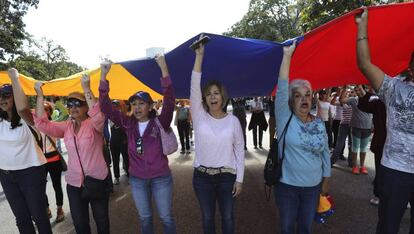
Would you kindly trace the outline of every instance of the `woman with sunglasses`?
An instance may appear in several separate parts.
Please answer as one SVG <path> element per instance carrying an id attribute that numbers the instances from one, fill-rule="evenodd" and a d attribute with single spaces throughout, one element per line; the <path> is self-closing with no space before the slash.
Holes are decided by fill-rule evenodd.
<path id="1" fill-rule="evenodd" d="M 90 80 L 89 76 L 85 74 L 81 79 L 81 83 L 84 93 L 74 92 L 68 95 L 67 104 L 67 108 L 69 109 L 70 119 L 64 122 L 58 122 L 50 121 L 43 107 L 44 101 L 42 87 L 42 83 L 38 82 L 34 85 L 37 95 L 37 101 L 35 119 L 36 127 L 41 131 L 50 136 L 58 138 L 63 138 L 68 152 L 68 168 L 65 176 L 67 184 L 67 192 L 72 219 L 77 233 L 91 233 L 89 222 L 89 205 L 91 206 L 98 233 L 109 233 L 109 218 L 108 214 L 109 196 L 109 187 L 102 199 L 86 199 L 81 196 L 83 188 L 84 174 L 100 180 L 108 179 L 108 170 L 103 153 L 103 126 L 105 121 L 105 117 L 100 110 L 100 108 L 90 88 Z"/>
<path id="2" fill-rule="evenodd" d="M 48 233 L 52 233 L 50 222 L 46 210 L 45 192 L 46 190 L 46 172 L 44 166 L 46 160 L 31 131 L 30 126 L 34 127 L 34 122 L 27 99 L 19 83 L 19 75 L 16 69 L 9 69 L 9 76 L 13 85 L 7 84 L 0 87 L 0 181 L 7 200 L 16 219 L 16 224 L 20 233 L 35 233 L 33 222 L 34 221 L 40 234 Z"/>
<path id="3" fill-rule="evenodd" d="M 107 61 L 101 64 L 101 79 L 99 87 L 100 94 L 99 100 L 103 113 L 113 122 L 122 128 L 125 132 L 127 136 L 128 146 L 130 182 L 133 198 L 138 211 L 140 221 L 141 233 L 145 234 L 154 233 L 153 227 L 152 208 L 152 200 L 153 198 L 159 215 L 164 228 L 164 233 L 176 233 L 176 227 L 172 212 L 172 192 L 173 182 L 167 156 L 163 154 L 160 131 L 156 121 L 159 121 L 166 132 L 169 128 L 172 120 L 175 103 L 175 96 L 166 62 L 164 56 L 160 56 L 155 59 L 162 72 L 161 85 L 164 94 L 162 111 L 160 115 L 156 117 L 156 112 L 153 106 L 154 103 L 150 95 L 146 92 L 140 91 L 128 98 L 131 105 L 132 116 L 128 116 L 120 111 L 113 108 L 109 96 L 109 82 L 105 79 L 112 65 Z"/>

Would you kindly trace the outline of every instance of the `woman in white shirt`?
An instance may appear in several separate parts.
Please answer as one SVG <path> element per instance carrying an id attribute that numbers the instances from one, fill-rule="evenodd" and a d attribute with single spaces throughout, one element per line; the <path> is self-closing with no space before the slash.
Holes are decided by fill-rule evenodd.
<path id="1" fill-rule="evenodd" d="M 331 107 L 329 100 L 328 100 L 330 91 L 328 94 L 325 90 L 321 90 L 319 93 L 319 98 L 317 104 L 317 117 L 321 118 L 324 121 L 326 130 L 328 137 L 328 142 L 329 148 L 333 148 L 332 139 L 332 133 L 330 121 L 330 105 Z"/>
<path id="2" fill-rule="evenodd" d="M 15 216 L 17 227 L 20 233 L 36 233 L 33 223 L 35 221 L 39 234 L 52 233 L 51 227 L 47 213 L 45 197 L 46 185 L 46 172 L 44 166 L 46 160 L 42 152 L 33 135 L 29 126 L 34 126 L 34 123 L 27 99 L 18 81 L 19 75 L 16 69 L 9 69 L 9 76 L 13 85 L 7 84 L 0 87 L 0 180 L 4 193 Z"/>
<path id="3" fill-rule="evenodd" d="M 234 233 L 234 212 L 233 212 L 235 197 L 239 195 L 242 190 L 242 186 L 244 171 L 244 139 L 240 123 L 236 117 L 223 111 L 224 104 L 226 103 L 227 96 L 222 84 L 217 81 L 210 81 L 201 91 L 200 87 L 202 66 L 202 62 L 204 54 L 204 46 L 202 45 L 195 50 L 196 54 L 195 62 L 192 74 L 190 99 L 191 101 L 191 110 L 196 143 L 194 166 L 193 186 L 201 208 L 204 233 L 215 233 L 215 222 L 214 224 L 216 202 L 218 202 L 221 214 L 222 225 L 221 229 L 223 234 Z"/>

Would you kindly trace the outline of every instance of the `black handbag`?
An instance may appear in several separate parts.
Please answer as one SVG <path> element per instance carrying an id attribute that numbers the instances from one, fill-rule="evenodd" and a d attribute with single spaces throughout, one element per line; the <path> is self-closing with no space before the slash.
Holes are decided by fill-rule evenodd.
<path id="1" fill-rule="evenodd" d="M 83 167 L 81 161 L 76 141 L 76 137 L 74 135 L 74 142 L 82 172 L 84 176 L 84 180 L 82 188 L 82 192 L 81 195 L 83 199 L 92 200 L 99 200 L 104 198 L 109 193 L 109 189 L 108 176 L 107 178 L 103 180 L 91 177 L 92 176 L 86 175 L 85 175 Z"/>
<path id="2" fill-rule="evenodd" d="M 293 113 L 292 113 L 282 132 L 281 137 L 283 136 L 283 140 L 282 157 L 279 157 L 278 152 L 278 143 L 279 143 L 278 139 L 274 138 L 273 139 L 267 158 L 264 168 L 264 175 L 265 191 L 267 200 L 269 200 L 270 194 L 270 188 L 278 183 L 282 175 L 282 165 L 284 157 L 285 145 L 285 140 L 286 134 L 288 127 L 293 115 Z"/>

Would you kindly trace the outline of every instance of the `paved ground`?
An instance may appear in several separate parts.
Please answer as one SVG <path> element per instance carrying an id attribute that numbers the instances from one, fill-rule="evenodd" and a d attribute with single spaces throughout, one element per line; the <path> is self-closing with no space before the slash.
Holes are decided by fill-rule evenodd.
<path id="1" fill-rule="evenodd" d="M 374 163 L 372 154 L 367 154 L 367 165 L 370 172 L 368 176 L 360 175 L 356 176 L 351 174 L 350 169 L 346 167 L 345 161 L 340 161 L 338 166 L 333 169 L 332 174 L 330 190 L 333 196 L 337 207 L 335 215 L 329 218 L 327 224 L 314 224 L 314 233 L 375 233 L 377 218 L 377 208 L 369 204 L 372 192 L 373 167 Z M 265 200 L 262 171 L 268 150 L 254 150 L 252 145 L 251 132 L 248 132 L 248 150 L 246 156 L 246 165 L 244 189 L 237 201 L 235 210 L 236 234 L 257 234 L 278 233 L 278 227 L 277 210 L 275 206 L 273 197 L 269 202 Z M 177 153 L 170 156 L 170 163 L 174 179 L 174 214 L 177 225 L 178 233 L 189 234 L 202 233 L 201 228 L 200 210 L 192 187 L 192 164 L 194 153 L 186 157 Z M 124 174 L 121 178 L 121 184 L 116 186 L 110 200 L 111 233 L 122 234 L 139 233 L 139 228 L 137 212 L 133 202 L 126 176 Z M 14 218 L 0 185 L 0 234 L 18 233 L 15 224 Z M 64 222 L 57 224 L 52 221 L 53 233 L 75 233 L 70 216 L 66 192 L 64 191 L 65 196 L 64 207 L 67 217 Z M 410 224 L 409 215 L 409 210 L 407 210 L 401 224 L 400 233 L 408 233 Z M 47 189 L 51 204 L 54 204 L 53 186 L 49 183 Z M 156 233 L 162 233 L 162 225 L 155 216 Z M 263 146 L 268 146 L 268 131 L 264 135 Z M 91 219 L 92 228 L 96 234 L 95 224 Z M 55 219 L 55 207 L 52 205 L 53 214 Z M 216 220 L 219 227 L 219 215 Z"/>

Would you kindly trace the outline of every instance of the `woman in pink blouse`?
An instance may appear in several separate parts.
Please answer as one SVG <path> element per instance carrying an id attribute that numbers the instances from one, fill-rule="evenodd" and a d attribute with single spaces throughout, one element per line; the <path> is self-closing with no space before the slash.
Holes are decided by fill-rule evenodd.
<path id="1" fill-rule="evenodd" d="M 88 75 L 83 75 L 81 82 L 84 93 L 75 92 L 68 95 L 67 105 L 71 119 L 64 122 L 55 122 L 48 119 L 43 107 L 44 97 L 40 82 L 36 83 L 35 88 L 37 95 L 37 102 L 35 118 L 35 125 L 41 131 L 50 136 L 58 138 L 63 138 L 68 152 L 68 169 L 66 173 L 67 191 L 72 219 L 77 233 L 91 233 L 89 222 L 89 203 L 91 207 L 98 233 L 109 233 L 109 218 L 108 214 L 109 194 L 109 189 L 103 198 L 94 200 L 85 199 L 81 196 L 83 188 L 84 174 L 100 180 L 108 179 L 108 170 L 103 153 L 103 127 L 105 119 L 95 98 L 90 88 L 90 79 Z"/>
<path id="2" fill-rule="evenodd" d="M 233 212 L 235 197 L 241 193 L 244 173 L 244 138 L 240 122 L 236 117 L 223 111 L 227 96 L 223 85 L 217 81 L 210 81 L 201 91 L 200 84 L 201 82 L 202 62 L 204 55 L 204 47 L 202 44 L 196 51 L 196 57 L 191 79 L 191 90 L 190 94 L 192 118 L 195 135 L 196 144 L 194 165 L 193 186 L 201 208 L 204 233 L 215 233 L 215 213 L 216 203 L 218 203 L 220 209 L 222 224 L 221 231 L 225 234 L 230 234 L 235 232 L 234 223 L 234 212 Z"/>

